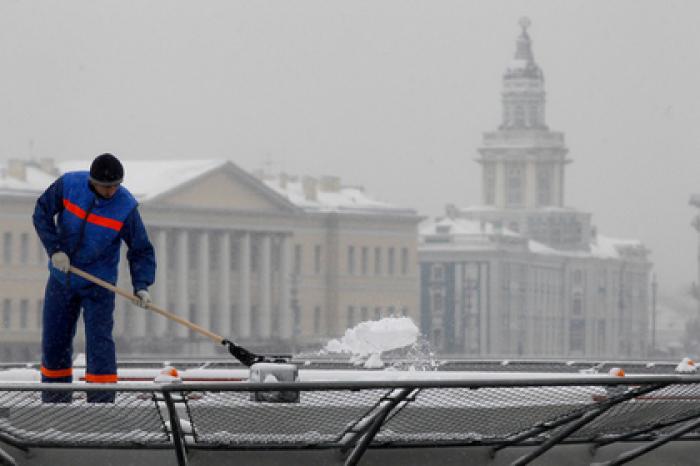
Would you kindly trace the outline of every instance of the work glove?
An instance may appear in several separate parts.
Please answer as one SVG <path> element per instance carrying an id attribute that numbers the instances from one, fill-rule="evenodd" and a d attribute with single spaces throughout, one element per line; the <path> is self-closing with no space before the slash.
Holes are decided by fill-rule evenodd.
<path id="1" fill-rule="evenodd" d="M 54 268 L 62 272 L 67 273 L 70 268 L 70 260 L 67 254 L 61 251 L 53 253 L 51 257 L 51 262 Z"/>
<path id="2" fill-rule="evenodd" d="M 143 289 L 138 291 L 137 290 L 136 295 L 137 299 L 136 304 L 140 307 L 146 309 L 148 305 L 152 302 L 149 292 L 145 289 Z"/>

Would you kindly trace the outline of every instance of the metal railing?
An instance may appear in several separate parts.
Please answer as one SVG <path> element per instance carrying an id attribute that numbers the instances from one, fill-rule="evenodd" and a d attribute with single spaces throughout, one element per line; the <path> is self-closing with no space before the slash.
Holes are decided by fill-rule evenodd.
<path id="1" fill-rule="evenodd" d="M 518 378 L 514 376 L 501 378 L 484 377 L 467 380 L 419 380 L 372 382 L 222 383 L 174 384 L 4 384 L 0 385 L 0 442 L 25 451 L 37 448 L 95 448 L 172 449 L 180 466 L 188 464 L 188 451 L 206 450 L 336 449 L 345 465 L 357 465 L 368 448 L 468 446 L 490 446 L 494 455 L 514 445 L 535 447 L 512 464 L 527 464 L 559 443 L 590 443 L 594 449 L 629 440 L 648 441 L 645 445 L 605 464 L 621 464 L 674 439 L 697 439 L 700 422 L 700 376 L 629 376 L 625 377 L 552 375 L 544 378 Z M 115 403 L 87 403 L 87 391 L 115 392 Z M 42 403 L 42 394 L 71 393 L 71 403 Z M 0 464 L 9 464 L 0 454 Z"/>

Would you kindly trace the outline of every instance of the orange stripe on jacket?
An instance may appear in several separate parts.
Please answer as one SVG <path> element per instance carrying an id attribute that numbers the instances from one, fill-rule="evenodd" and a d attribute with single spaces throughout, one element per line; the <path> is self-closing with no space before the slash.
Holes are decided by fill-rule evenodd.
<path id="1" fill-rule="evenodd" d="M 124 223 L 110 218 L 97 215 L 90 213 L 87 217 L 87 222 L 91 223 L 118 231 L 120 231 Z M 63 202 L 65 209 L 72 213 L 81 219 L 85 219 L 86 213 L 82 208 L 75 204 L 64 198 Z"/>
<path id="2" fill-rule="evenodd" d="M 118 378 L 116 374 L 93 374 L 85 373 L 85 381 L 89 383 L 116 383 Z"/>
<path id="3" fill-rule="evenodd" d="M 52 378 L 56 378 L 71 377 L 73 372 L 72 368 L 52 370 L 53 369 L 48 369 L 41 365 L 40 369 L 41 373 L 46 377 Z"/>

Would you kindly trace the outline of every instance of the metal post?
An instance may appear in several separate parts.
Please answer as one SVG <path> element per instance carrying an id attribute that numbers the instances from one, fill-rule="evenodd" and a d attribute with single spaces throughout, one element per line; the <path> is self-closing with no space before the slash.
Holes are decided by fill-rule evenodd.
<path id="1" fill-rule="evenodd" d="M 163 391 L 163 396 L 166 403 L 170 419 L 170 423 L 175 451 L 177 456 L 178 466 L 187 466 L 187 454 L 185 441 L 181 426 L 179 417 L 174 404 L 171 393 L 168 391 Z"/>

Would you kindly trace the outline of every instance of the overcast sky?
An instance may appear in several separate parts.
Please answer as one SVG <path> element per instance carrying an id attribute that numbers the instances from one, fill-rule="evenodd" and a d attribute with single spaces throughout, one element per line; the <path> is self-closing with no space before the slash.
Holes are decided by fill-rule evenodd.
<path id="1" fill-rule="evenodd" d="M 339 174 L 347 184 L 362 184 L 376 197 L 434 216 L 442 213 L 447 202 L 462 206 L 480 203 L 480 170 L 475 160 L 482 133 L 499 125 L 501 76 L 515 49 L 519 17 L 529 16 L 535 59 L 544 71 L 547 94 L 547 122 L 551 129 L 564 132 L 573 162 L 567 169 L 566 205 L 591 212 L 599 231 L 607 236 L 640 238 L 649 246 L 662 287 L 667 292 L 696 280 L 697 235 L 689 225 L 695 210 L 687 204 L 690 194 L 700 191 L 700 2 L 694 1 L 386 1 L 174 1 L 36 1 L 0 0 L 0 158 L 86 158 L 109 150 L 124 158 L 228 158 L 249 170 L 267 165 L 296 174 Z"/>

